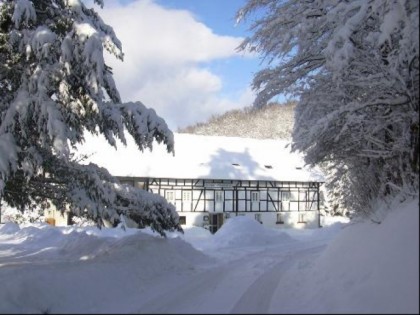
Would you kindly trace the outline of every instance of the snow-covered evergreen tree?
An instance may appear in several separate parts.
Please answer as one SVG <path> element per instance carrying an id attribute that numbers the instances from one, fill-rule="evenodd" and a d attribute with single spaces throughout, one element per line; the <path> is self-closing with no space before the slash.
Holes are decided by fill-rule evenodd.
<path id="1" fill-rule="evenodd" d="M 390 196 L 403 191 L 409 194 L 418 191 L 419 153 L 419 0 L 318 0 L 310 1 L 288 0 L 249 0 L 238 13 L 238 20 L 250 18 L 255 13 L 255 20 L 251 26 L 252 35 L 244 40 L 239 49 L 260 52 L 269 65 L 254 76 L 253 86 L 258 92 L 255 106 L 263 106 L 274 96 L 284 92 L 300 98 L 295 111 L 295 122 L 293 134 L 293 149 L 306 152 L 306 162 L 313 164 L 320 163 L 329 168 L 328 186 L 333 195 L 338 197 L 344 206 L 359 212 L 369 212 L 369 203 L 379 197 Z"/>
<path id="2" fill-rule="evenodd" d="M 135 188 L 122 185 L 104 169 L 91 164 L 82 166 L 72 153 L 75 144 L 83 142 L 85 132 L 104 135 L 110 144 L 115 146 L 116 137 L 125 143 L 124 130 L 128 131 L 134 138 L 140 150 L 151 149 L 153 141 L 166 144 L 168 152 L 173 152 L 173 135 L 162 118 L 158 117 L 153 109 L 149 109 L 139 102 L 122 103 L 113 79 L 111 70 L 103 60 L 104 48 L 118 58 L 123 59 L 121 44 L 111 27 L 105 24 L 93 8 L 87 8 L 81 0 L 1 0 L 0 6 L 0 200 L 4 199 L 8 204 L 22 209 L 52 203 L 59 209 L 69 208 L 76 216 L 86 216 L 102 225 L 105 219 L 117 226 L 123 213 L 142 226 L 150 226 L 163 235 L 165 230 L 181 230 L 175 208 L 163 198 Z M 94 0 L 96 4 L 103 6 L 102 0 Z"/>

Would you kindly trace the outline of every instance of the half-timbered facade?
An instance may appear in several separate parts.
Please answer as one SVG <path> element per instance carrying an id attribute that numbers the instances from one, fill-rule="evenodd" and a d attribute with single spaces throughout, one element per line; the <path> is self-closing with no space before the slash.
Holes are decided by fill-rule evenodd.
<path id="1" fill-rule="evenodd" d="M 108 146 L 108 150 L 104 150 L 97 140 L 88 142 L 90 150 L 86 153 L 93 153 L 90 161 L 106 168 L 122 182 L 139 187 L 164 197 L 177 208 L 182 226 L 202 226 L 214 232 L 227 220 L 234 216 L 244 215 L 251 217 L 265 225 L 273 227 L 320 227 L 320 186 L 322 182 L 322 174 L 317 170 L 307 168 L 303 164 L 302 156 L 290 152 L 286 141 L 202 136 L 183 134 L 175 134 L 175 155 L 168 154 L 162 146 L 155 146 L 152 152 L 139 152 L 131 142 L 126 148 L 122 146 L 116 151 Z"/>
<path id="2" fill-rule="evenodd" d="M 315 227 L 319 227 L 319 194 L 320 182 L 299 182 L 256 180 L 194 179 L 120 177 L 121 182 L 141 187 L 164 197 L 176 207 L 182 224 L 188 226 L 204 226 L 214 233 L 225 220 L 233 216 L 246 215 L 251 217 L 265 225 Z"/>

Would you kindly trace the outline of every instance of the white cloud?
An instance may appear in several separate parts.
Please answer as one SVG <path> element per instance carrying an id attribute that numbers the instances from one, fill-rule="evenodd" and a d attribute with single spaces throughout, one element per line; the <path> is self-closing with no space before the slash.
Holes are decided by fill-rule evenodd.
<path id="1" fill-rule="evenodd" d="M 222 113 L 231 109 L 247 106 L 251 104 L 253 95 L 249 88 L 242 91 L 238 91 L 229 98 L 224 98 L 220 96 L 221 82 L 220 78 L 206 70 L 195 67 L 186 67 L 180 68 L 170 68 L 171 73 L 155 73 L 153 78 L 133 93 L 133 99 L 141 100 L 146 106 L 150 106 L 154 108 L 160 116 L 164 117 L 168 124 L 173 127 L 186 126 L 199 121 L 204 121 L 213 114 Z"/>
<path id="2" fill-rule="evenodd" d="M 106 55 L 107 63 L 113 68 L 114 78 L 122 97 L 123 101 L 141 101 L 148 107 L 154 108 L 158 114 L 164 118 L 170 127 L 174 129 L 205 120 L 213 114 L 222 113 L 229 109 L 242 107 L 250 105 L 252 100 L 249 96 L 249 91 L 244 86 L 244 97 L 239 92 L 235 92 L 236 99 L 232 100 L 233 95 L 222 97 L 223 83 L 222 78 L 211 71 L 211 62 L 217 59 L 240 58 L 247 58 L 235 51 L 243 38 L 214 34 L 210 28 L 196 20 L 191 12 L 183 10 L 166 9 L 149 0 L 138 0 L 124 6 L 120 5 L 115 1 L 111 3 L 107 2 L 105 7 L 99 13 L 105 22 L 113 27 L 117 36 L 121 41 L 125 56 L 123 62 Z"/>

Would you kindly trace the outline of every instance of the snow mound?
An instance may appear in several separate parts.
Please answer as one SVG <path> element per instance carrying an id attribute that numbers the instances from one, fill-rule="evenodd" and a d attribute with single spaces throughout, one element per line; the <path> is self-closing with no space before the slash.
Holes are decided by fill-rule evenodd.
<path id="1" fill-rule="evenodd" d="M 189 244 L 180 238 L 164 238 L 140 232 L 139 233 L 118 239 L 111 243 L 99 253 L 102 257 L 97 257 L 103 260 L 109 260 L 110 256 L 114 260 L 120 260 L 135 259 L 145 273 L 150 274 L 159 275 L 162 270 L 175 269 L 182 269 L 190 267 L 198 263 L 203 263 L 209 259 L 206 255 L 195 249 Z"/>
<path id="2" fill-rule="evenodd" d="M 37 313 L 46 311 L 72 313 L 83 308 L 88 313 L 97 313 L 102 306 L 111 313 L 117 313 L 120 306 L 115 300 L 125 300 L 136 301 L 139 297 L 138 287 L 153 283 L 158 279 L 192 272 L 200 264 L 212 263 L 213 259 L 200 252 L 180 238 L 166 238 L 145 233 L 140 230 L 129 230 L 124 234 L 118 229 L 86 230 L 75 228 L 43 227 L 32 226 L 17 230 L 13 224 L 1 227 L 0 239 L 0 277 L 13 274 L 13 284 L 6 290 L 0 290 L 0 313 Z M 63 296 L 75 296 L 77 303 L 67 303 Z M 19 303 L 21 296 L 31 296 L 23 303 Z M 50 268 L 53 263 L 60 267 Z M 78 287 L 74 291 L 77 283 L 84 284 Z M 100 293 L 92 296 L 92 292 L 99 291 Z M 4 230 L 11 232 L 15 234 L 5 234 Z M 103 299 L 107 295 L 114 299 Z M 19 241 L 19 248 L 15 245 Z M 7 253 L 3 258 L 2 253 Z"/>
<path id="3" fill-rule="evenodd" d="M 29 241 L 34 242 L 45 242 L 49 243 L 53 240 L 54 241 L 58 239 L 62 234 L 60 230 L 55 228 L 52 226 L 34 226 L 36 225 L 30 226 L 29 225 L 22 228 L 14 234 L 19 238 L 25 238 Z"/>
<path id="4" fill-rule="evenodd" d="M 313 269 L 305 275 L 301 275 L 301 270 L 295 271 L 299 273 L 291 277 L 294 282 L 299 275 L 304 278 L 302 286 L 303 290 L 299 304 L 302 313 L 310 312 L 319 313 L 382 313 L 399 314 L 418 313 L 419 309 L 419 199 L 395 205 L 380 224 L 368 220 L 355 224 L 346 225 L 320 256 L 314 262 Z M 282 298 L 277 298 L 274 307 L 280 309 Z M 314 301 L 323 301 L 323 303 L 314 303 Z M 318 283 L 323 283 L 321 288 Z"/>
<path id="5" fill-rule="evenodd" d="M 1 224 L 0 227 L 0 234 L 13 234 L 20 230 L 20 228 L 18 224 L 11 222 L 6 222 L 5 224 Z"/>
<path id="6" fill-rule="evenodd" d="M 72 231 L 68 234 L 64 234 L 62 239 L 58 245 L 58 252 L 63 259 L 65 257 L 69 259 L 74 258 L 81 260 L 91 259 L 101 254 L 107 250 L 114 239 L 112 239 L 109 237 L 99 237 L 95 235 L 90 235 L 85 232 Z"/>
<path id="7" fill-rule="evenodd" d="M 125 230 L 116 228 L 83 228 L 44 226 L 38 226 L 34 225 L 21 228 L 16 224 L 8 223 L 0 227 L 0 234 L 4 240 L 11 239 L 15 240 L 8 247 L 13 250 L 13 255 L 9 255 L 8 262 L 10 263 L 29 256 L 35 262 L 42 263 L 48 261 L 64 261 L 68 262 L 82 260 L 86 261 L 96 259 L 103 261 L 125 260 L 129 261 L 133 259 L 139 260 L 139 265 L 151 275 L 158 275 L 160 269 L 180 268 L 182 269 L 196 263 L 205 262 L 209 258 L 181 239 L 165 239 L 156 233 L 152 235 L 137 229 L 129 229 Z M 19 251 L 13 245 L 16 241 L 20 242 Z"/>
<path id="8" fill-rule="evenodd" d="M 239 216 L 228 219 L 214 235 L 212 243 L 218 247 L 241 246 L 252 246 L 276 244 L 284 242 L 296 241 L 285 232 L 284 232 L 264 227 L 262 224 L 251 218 L 244 216 Z"/>
<path id="9" fill-rule="evenodd" d="M 194 227 L 190 227 L 184 228 L 184 236 L 187 240 L 188 238 L 195 239 L 204 239 L 208 238 L 212 236 L 211 232 L 207 229 L 203 228 L 204 227 L 192 226 Z"/>

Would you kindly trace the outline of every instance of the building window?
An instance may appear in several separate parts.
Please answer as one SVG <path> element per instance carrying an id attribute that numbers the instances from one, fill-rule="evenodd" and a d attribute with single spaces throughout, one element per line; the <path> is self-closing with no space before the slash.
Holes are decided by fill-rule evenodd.
<path id="1" fill-rule="evenodd" d="M 168 202 L 174 204 L 175 202 L 175 192 L 173 191 L 169 191 L 169 190 L 165 192 L 165 197 Z"/>
<path id="2" fill-rule="evenodd" d="M 215 201 L 218 202 L 223 202 L 224 200 L 224 191 L 215 191 Z"/>
<path id="3" fill-rule="evenodd" d="M 277 217 L 276 224 L 284 224 L 284 214 L 282 213 L 277 213 Z"/>
<path id="4" fill-rule="evenodd" d="M 259 191 L 252 191 L 251 194 L 251 201 L 254 202 L 259 202 L 260 200 L 260 198 Z"/>
<path id="5" fill-rule="evenodd" d="M 290 206 L 291 192 L 289 191 L 282 191 L 281 194 L 281 206 L 282 211 L 290 211 Z"/>
<path id="6" fill-rule="evenodd" d="M 145 188 L 145 182 L 143 181 L 137 181 L 136 183 L 136 187 L 144 190 Z"/>
<path id="7" fill-rule="evenodd" d="M 180 225 L 186 225 L 186 216 L 179 216 L 179 221 Z"/>
<path id="8" fill-rule="evenodd" d="M 299 213 L 298 216 L 298 223 L 306 223 L 306 217 L 305 213 Z"/>
<path id="9" fill-rule="evenodd" d="M 256 220 L 261 223 L 262 223 L 261 215 L 262 214 L 259 213 L 255 214 L 255 220 Z"/>
<path id="10" fill-rule="evenodd" d="M 306 201 L 304 202 L 308 201 L 309 198 L 308 197 L 309 193 L 308 195 L 308 191 L 300 191 L 299 194 L 299 200 L 302 201 Z"/>
<path id="11" fill-rule="evenodd" d="M 126 185 L 134 186 L 134 181 L 129 179 L 124 179 L 119 181 L 121 182 L 119 183 Z"/>
<path id="12" fill-rule="evenodd" d="M 281 200 L 285 202 L 288 201 L 290 201 L 291 197 L 291 192 L 289 191 L 282 191 L 281 194 Z"/>
<path id="13" fill-rule="evenodd" d="M 191 191 L 183 191 L 182 194 L 182 198 L 183 202 L 191 202 Z"/>

